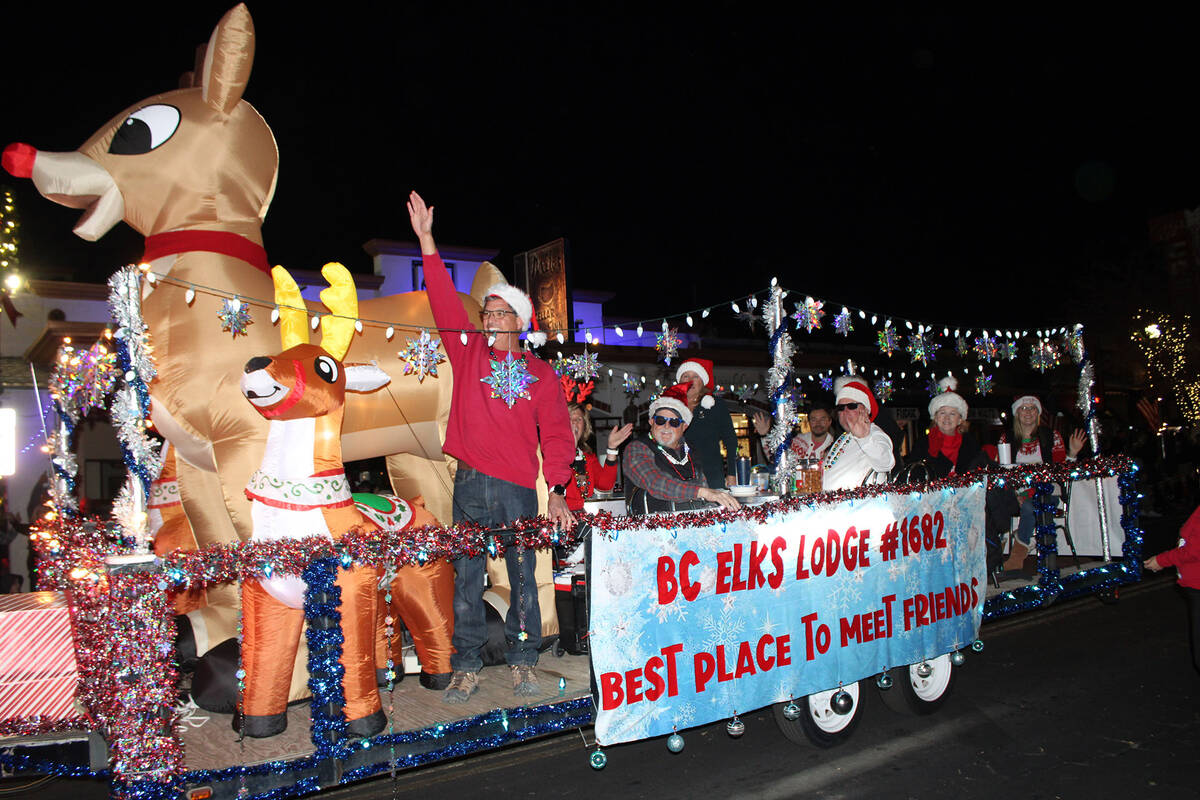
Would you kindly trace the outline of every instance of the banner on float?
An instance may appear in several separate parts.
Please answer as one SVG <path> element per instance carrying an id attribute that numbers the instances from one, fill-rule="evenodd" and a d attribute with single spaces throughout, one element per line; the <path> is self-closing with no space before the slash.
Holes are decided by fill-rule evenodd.
<path id="1" fill-rule="evenodd" d="M 694 515 L 680 515 L 678 529 L 623 529 L 616 538 L 594 537 L 591 565 L 591 655 L 599 697 L 595 731 L 599 743 L 610 744 L 646 738 L 707 723 L 872 676 L 888 668 L 914 663 L 968 646 L 978 635 L 985 595 L 984 484 L 961 488 L 878 496 L 772 515 L 763 524 L 752 520 L 702 526 Z"/>

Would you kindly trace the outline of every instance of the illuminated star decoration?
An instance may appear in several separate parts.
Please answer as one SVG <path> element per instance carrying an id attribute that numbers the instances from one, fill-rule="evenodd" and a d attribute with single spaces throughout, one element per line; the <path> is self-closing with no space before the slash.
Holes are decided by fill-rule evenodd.
<path id="1" fill-rule="evenodd" d="M 821 319 L 824 315 L 823 302 L 807 296 L 804 302 L 795 304 L 796 311 L 792 316 L 796 323 L 798 329 L 804 327 L 808 333 L 821 328 Z"/>
<path id="2" fill-rule="evenodd" d="M 849 310 L 843 309 L 840 313 L 835 316 L 833 323 L 836 332 L 844 336 L 848 336 L 853 329 L 852 318 Z"/>
<path id="3" fill-rule="evenodd" d="M 824 391 L 832 391 L 834 382 L 832 375 L 826 375 L 820 376 L 820 384 Z"/>
<path id="4" fill-rule="evenodd" d="M 253 323 L 248 305 L 237 298 L 223 300 L 221 310 L 216 313 L 221 322 L 222 330 L 231 332 L 233 339 L 240 335 L 246 335 L 246 327 Z"/>
<path id="5" fill-rule="evenodd" d="M 976 379 L 975 387 L 976 393 L 983 397 L 990 394 L 993 388 L 993 376 L 986 374 L 980 374 Z"/>
<path id="6" fill-rule="evenodd" d="M 913 362 L 918 362 L 925 366 L 935 357 L 936 352 L 940 345 L 933 341 L 930 333 L 920 331 L 909 336 L 906 349 Z"/>
<path id="7" fill-rule="evenodd" d="M 420 384 L 426 376 L 438 377 L 437 365 L 445 360 L 445 356 L 438 350 L 440 340 L 432 338 L 428 330 L 422 330 L 417 339 L 408 338 L 408 347 L 399 353 L 399 358 L 405 362 L 404 375 L 415 374 Z"/>
<path id="8" fill-rule="evenodd" d="M 642 386 L 640 379 L 634 375 L 625 374 L 623 381 L 623 391 L 632 397 L 639 396 Z"/>
<path id="9" fill-rule="evenodd" d="M 1006 360 L 1011 361 L 1017 358 L 1018 354 L 1018 346 L 1016 342 L 1011 340 L 1007 340 L 999 345 L 999 355 Z"/>
<path id="10" fill-rule="evenodd" d="M 970 350 L 970 346 L 965 338 L 961 336 L 956 336 L 955 341 L 955 347 L 956 355 L 960 357 L 966 357 Z"/>
<path id="11" fill-rule="evenodd" d="M 1039 340 L 1037 344 L 1033 345 L 1031 352 L 1030 363 L 1031 367 L 1043 373 L 1048 370 L 1058 366 L 1061 357 L 1057 349 L 1049 342 L 1045 340 Z"/>
<path id="12" fill-rule="evenodd" d="M 601 366 L 596 354 L 588 351 L 585 349 L 581 354 L 576 357 L 572 366 L 572 374 L 575 379 L 585 381 L 599 377 L 599 370 Z"/>
<path id="13" fill-rule="evenodd" d="M 525 357 L 514 359 L 511 350 L 503 360 L 490 360 L 492 374 L 479 380 L 491 386 L 491 399 L 503 399 L 510 409 L 519 398 L 531 399 L 529 387 L 539 379 L 530 374 L 526 368 Z"/>
<path id="14" fill-rule="evenodd" d="M 670 328 L 657 335 L 655 346 L 660 358 L 669 366 L 672 359 L 678 357 L 678 351 L 681 341 L 675 328 Z"/>
<path id="15" fill-rule="evenodd" d="M 888 323 L 877 335 L 878 346 L 881 353 L 890 356 L 900 347 L 899 338 L 895 329 Z"/>
<path id="16" fill-rule="evenodd" d="M 874 388 L 877 399 L 880 403 L 886 403 L 891 399 L 894 393 L 893 381 L 889 378 L 881 378 L 874 383 Z"/>
<path id="17" fill-rule="evenodd" d="M 982 336 L 974 340 L 974 350 L 977 356 L 980 360 L 987 361 L 994 359 L 998 353 L 998 346 L 995 337 L 989 336 Z"/>

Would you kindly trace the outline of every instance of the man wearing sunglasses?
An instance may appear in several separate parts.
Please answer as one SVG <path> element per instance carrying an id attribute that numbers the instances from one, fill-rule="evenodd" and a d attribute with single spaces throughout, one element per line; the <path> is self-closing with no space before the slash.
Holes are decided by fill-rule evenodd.
<path id="1" fill-rule="evenodd" d="M 666 389 L 650 406 L 650 434 L 633 440 L 626 448 L 624 458 L 624 473 L 628 481 L 627 506 L 629 513 L 635 515 L 702 508 L 709 502 L 714 502 L 725 508 L 736 509 L 741 507 L 736 499 L 727 492 L 709 487 L 701 466 L 684 439 L 684 434 L 693 418 L 688 402 L 688 383 L 680 383 Z"/>
<path id="2" fill-rule="evenodd" d="M 822 487 L 824 491 L 856 488 L 867 483 L 886 482 L 888 473 L 895 465 L 892 440 L 874 421 L 879 412 L 879 406 L 865 380 L 856 376 L 842 376 L 835 383 L 835 408 L 838 422 L 845 432 L 832 444 L 824 456 Z"/>

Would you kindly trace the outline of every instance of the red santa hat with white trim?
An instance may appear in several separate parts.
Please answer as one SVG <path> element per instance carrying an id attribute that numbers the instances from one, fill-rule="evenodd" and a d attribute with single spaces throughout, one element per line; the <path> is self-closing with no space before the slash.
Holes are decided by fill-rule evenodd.
<path id="1" fill-rule="evenodd" d="M 964 398 L 956 392 L 958 381 L 953 375 L 949 375 L 939 381 L 939 392 L 933 396 L 928 406 L 931 419 L 942 407 L 950 407 L 957 411 L 964 420 L 967 418 L 968 406 Z"/>
<path id="2" fill-rule="evenodd" d="M 496 297 L 506 302 L 517 315 L 521 330 L 529 329 L 532 324 L 532 330 L 526 338 L 530 345 L 538 348 L 546 343 L 546 334 L 539 329 L 530 297 L 516 287 L 506 283 L 498 283 L 491 286 L 486 292 L 485 297 Z"/>
<path id="3" fill-rule="evenodd" d="M 711 360 L 699 358 L 691 358 L 681 363 L 678 367 L 676 373 L 676 380 L 681 381 L 683 375 L 687 372 L 693 372 L 703 380 L 705 392 L 700 401 L 700 405 L 707 410 L 715 405 L 715 399 L 711 396 L 714 389 L 714 366 Z"/>
<path id="4" fill-rule="evenodd" d="M 842 375 L 837 378 L 834 385 L 835 397 L 835 404 L 840 404 L 844 402 L 858 402 L 867 407 L 871 421 L 877 417 L 879 410 L 879 405 L 865 380 L 859 376 L 851 375 Z"/>
<path id="5" fill-rule="evenodd" d="M 690 424 L 693 417 L 692 413 L 687 404 L 687 391 L 690 384 L 684 383 L 679 383 L 665 389 L 662 394 L 651 402 L 648 412 L 652 415 L 658 410 L 663 408 L 675 411 L 686 424 Z"/>
<path id="6" fill-rule="evenodd" d="M 1036 396 L 1032 395 L 1024 395 L 1016 398 L 1011 406 L 1012 412 L 1015 415 L 1018 409 L 1023 406 L 1028 405 L 1036 407 L 1038 411 L 1039 417 L 1044 413 L 1042 404 Z"/>

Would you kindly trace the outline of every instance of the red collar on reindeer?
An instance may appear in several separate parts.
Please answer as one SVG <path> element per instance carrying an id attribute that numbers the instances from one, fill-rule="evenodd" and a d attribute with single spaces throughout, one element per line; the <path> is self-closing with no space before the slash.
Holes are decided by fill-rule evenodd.
<path id="1" fill-rule="evenodd" d="M 270 273 L 270 267 L 265 250 L 262 246 L 238 234 L 230 232 L 195 230 L 180 230 L 153 235 L 146 238 L 143 260 L 149 262 L 162 257 L 180 253 L 198 251 L 218 253 L 239 259 L 266 273 Z"/>

